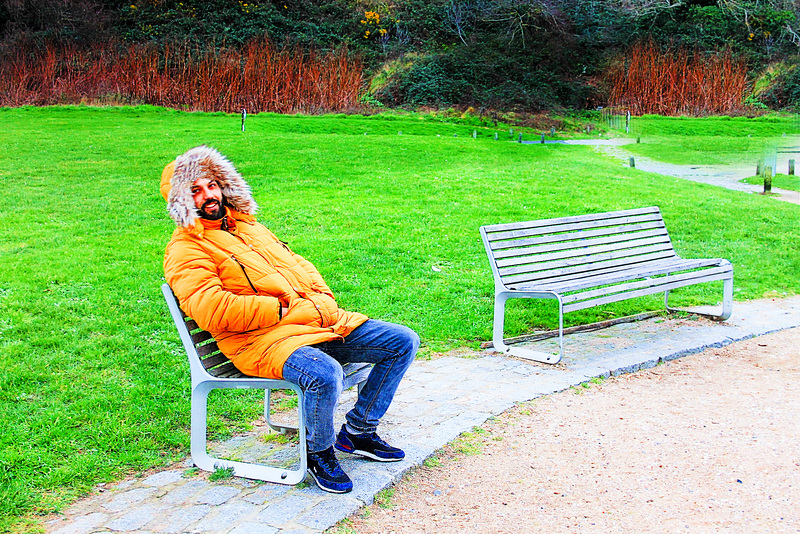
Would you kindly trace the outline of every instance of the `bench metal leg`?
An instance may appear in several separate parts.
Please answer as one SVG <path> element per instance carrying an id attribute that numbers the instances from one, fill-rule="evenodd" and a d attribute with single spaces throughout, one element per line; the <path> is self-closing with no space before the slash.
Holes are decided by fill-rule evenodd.
<path id="1" fill-rule="evenodd" d="M 531 295 L 519 294 L 520 295 L 506 292 L 500 292 L 495 295 L 495 303 L 493 325 L 493 347 L 498 351 L 508 355 L 545 363 L 552 364 L 558 363 L 561 359 L 563 354 L 563 306 L 561 301 L 556 294 L 547 298 L 557 298 L 559 309 L 559 350 L 558 354 L 553 354 L 520 347 L 510 347 L 504 343 L 504 316 L 506 303 L 509 298 L 541 298 L 541 294 L 536 297 Z"/>
<path id="2" fill-rule="evenodd" d="M 697 312 L 688 312 L 708 318 L 717 321 L 724 321 L 731 317 L 732 312 L 733 290 L 733 278 L 731 277 L 723 280 L 723 296 L 722 309 L 720 315 Z M 687 311 L 677 308 L 673 308 L 669 306 L 669 289 L 665 293 L 664 300 L 667 311 L 672 312 Z"/>
<path id="3" fill-rule="evenodd" d="M 281 425 L 271 420 L 271 389 L 266 389 L 265 394 L 264 415 L 266 423 L 271 429 L 284 434 L 291 433 L 295 433 L 299 431 L 299 427 L 290 425 Z M 298 403 L 301 401 L 298 397 Z M 300 411 L 299 407 L 297 411 Z"/>
<path id="4" fill-rule="evenodd" d="M 300 429 L 300 437 L 299 448 L 300 464 L 298 469 L 289 469 L 222 459 L 210 456 L 207 451 L 207 401 L 209 392 L 214 389 L 236 388 L 243 387 L 233 384 L 215 384 L 207 382 L 198 384 L 192 391 L 191 406 L 191 451 L 192 459 L 196 466 L 207 471 L 213 471 L 219 468 L 233 468 L 233 475 L 276 483 L 293 485 L 303 481 L 306 475 L 307 463 L 307 457 L 304 414 L 302 410 L 302 392 L 297 388 L 299 405 L 298 410 Z"/>

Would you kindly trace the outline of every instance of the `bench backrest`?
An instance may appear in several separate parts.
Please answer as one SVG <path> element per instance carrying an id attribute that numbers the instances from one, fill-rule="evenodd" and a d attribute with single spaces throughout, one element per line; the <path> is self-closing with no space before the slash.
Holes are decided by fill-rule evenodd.
<path id="1" fill-rule="evenodd" d="M 219 349 L 215 340 L 210 333 L 200 328 L 194 320 L 187 316 L 179 306 L 178 302 L 168 285 L 164 283 L 162 290 L 189 359 L 190 366 L 195 370 L 198 362 L 205 371 L 212 376 L 222 378 L 240 378 L 249 376 L 242 373 L 234 365 Z"/>
<path id="2" fill-rule="evenodd" d="M 561 281 L 585 277 L 588 272 L 594 275 L 614 272 L 677 256 L 674 250 L 658 207 L 637 209 L 517 223 L 484 226 L 479 229 L 498 285 L 512 289 L 522 286 L 533 287 L 557 280 Z"/>
<path id="3" fill-rule="evenodd" d="M 190 335 L 198 357 L 205 370 L 213 376 L 223 378 L 239 378 L 248 376 L 240 372 L 229 359 L 220 351 L 214 338 L 210 333 L 200 328 L 195 321 L 184 314 L 181 309 L 181 313 L 184 319 L 186 327 Z"/>
<path id="4" fill-rule="evenodd" d="M 180 307 L 177 299 L 168 284 L 162 284 L 162 290 L 172 317 L 187 354 L 192 372 L 192 383 L 198 383 L 209 378 L 203 372 L 217 378 L 254 378 L 239 371 L 229 359 L 220 351 L 215 340 L 211 334 L 199 327 L 195 321 L 186 315 Z M 367 363 L 346 363 L 341 366 L 344 374 L 344 388 L 348 389 L 353 386 L 362 384 L 369 377 L 372 365 Z"/>

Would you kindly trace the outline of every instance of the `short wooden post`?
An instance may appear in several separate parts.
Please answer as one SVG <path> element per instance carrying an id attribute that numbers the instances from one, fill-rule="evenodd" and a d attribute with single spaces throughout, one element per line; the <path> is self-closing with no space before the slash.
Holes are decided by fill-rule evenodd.
<path id="1" fill-rule="evenodd" d="M 478 131 L 474 130 L 472 135 L 473 139 L 477 138 L 477 132 Z"/>
<path id="2" fill-rule="evenodd" d="M 788 163 L 788 175 L 795 175 L 795 161 L 794 159 L 790 159 Z"/>
<path id="3" fill-rule="evenodd" d="M 554 136 L 556 132 L 556 128 L 553 126 L 551 126 L 550 131 L 550 135 L 553 136 Z"/>
<path id="4" fill-rule="evenodd" d="M 545 135 L 543 132 L 541 135 L 541 144 L 544 144 L 545 142 Z"/>
<path id="5" fill-rule="evenodd" d="M 519 143 L 522 143 L 522 133 L 519 133 L 518 140 Z"/>
<path id="6" fill-rule="evenodd" d="M 635 168 L 635 160 L 633 156 L 632 155 L 629 159 L 629 163 L 631 168 Z"/>
<path id="7" fill-rule="evenodd" d="M 764 193 L 770 193 L 772 186 L 772 168 L 767 166 L 764 171 Z"/>
<path id="8" fill-rule="evenodd" d="M 246 109 L 242 107 L 241 120 L 241 131 L 245 133 L 245 122 L 247 114 Z"/>
<path id="9" fill-rule="evenodd" d="M 637 144 L 641 143 L 641 137 L 639 136 L 637 136 L 636 144 L 637 142 Z"/>
<path id="10" fill-rule="evenodd" d="M 511 138 L 513 138 L 514 131 L 512 130 L 514 129 L 509 129 L 509 133 Z"/>
<path id="11" fill-rule="evenodd" d="M 757 164 L 756 172 L 756 176 L 760 176 L 762 173 L 761 167 L 761 163 L 760 160 Z"/>
<path id="12" fill-rule="evenodd" d="M 494 136 L 494 140 L 497 141 L 499 137 L 497 132 L 495 132 Z"/>

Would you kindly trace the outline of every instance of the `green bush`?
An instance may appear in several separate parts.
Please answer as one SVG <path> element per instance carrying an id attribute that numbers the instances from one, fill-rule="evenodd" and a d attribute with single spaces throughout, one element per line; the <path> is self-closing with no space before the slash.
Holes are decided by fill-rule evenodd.
<path id="1" fill-rule="evenodd" d="M 517 57 L 507 57 L 483 55 L 476 49 L 462 48 L 449 52 L 423 57 L 418 57 L 403 65 L 398 65 L 390 72 L 382 72 L 379 86 L 374 88 L 374 97 L 386 105 L 394 105 L 447 107 L 452 105 L 482 107 L 497 109 L 536 111 L 566 106 L 579 108 L 594 107 L 601 100 L 598 90 L 580 81 L 567 81 L 552 70 L 547 63 L 534 60 L 528 63 Z"/>
<path id="2" fill-rule="evenodd" d="M 784 84 L 785 102 L 787 107 L 800 111 L 800 62 L 794 64 L 791 70 L 787 75 Z"/>

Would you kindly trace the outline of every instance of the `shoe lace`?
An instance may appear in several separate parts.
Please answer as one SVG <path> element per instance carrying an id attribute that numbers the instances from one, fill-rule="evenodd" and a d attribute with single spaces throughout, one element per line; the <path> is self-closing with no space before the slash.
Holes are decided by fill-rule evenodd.
<path id="1" fill-rule="evenodd" d="M 319 466 L 326 472 L 335 475 L 340 471 L 343 473 L 332 448 L 324 450 L 314 454 Z"/>
<path id="2" fill-rule="evenodd" d="M 369 439 L 375 443 L 383 447 L 389 448 L 391 446 L 381 438 L 379 437 L 377 433 L 373 432 L 373 433 L 368 434 Z"/>

